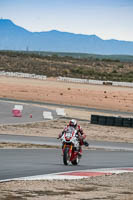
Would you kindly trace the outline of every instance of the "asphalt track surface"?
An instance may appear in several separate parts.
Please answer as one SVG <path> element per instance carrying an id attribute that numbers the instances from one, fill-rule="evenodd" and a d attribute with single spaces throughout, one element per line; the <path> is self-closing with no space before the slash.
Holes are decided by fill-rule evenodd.
<path id="1" fill-rule="evenodd" d="M 104 168 L 116 168 L 129 167 L 133 167 L 133 153 L 131 152 L 108 151 L 101 150 L 95 151 L 84 150 L 82 158 L 78 166 L 64 166 L 62 159 L 61 153 L 61 149 L 1 149 L 0 152 L 0 180 L 1 180 L 24 177 L 28 176 L 41 175 L 53 173 L 70 171 L 81 170 L 95 169 Z"/>
<path id="2" fill-rule="evenodd" d="M 31 136 L 25 136 L 21 135 L 15 136 L 17 135 L 0 134 L 0 142 L 13 143 L 33 144 L 48 145 L 59 146 L 59 147 L 61 146 L 61 142 L 55 138 L 49 137 Z M 104 149 L 109 150 L 126 151 L 132 151 L 133 153 L 133 144 L 131 143 L 127 143 L 113 142 L 109 142 L 93 141 L 89 141 L 88 139 L 89 144 L 89 148 Z"/>
<path id="3" fill-rule="evenodd" d="M 27 123 L 40 121 L 44 121 L 43 114 L 44 111 L 47 111 L 52 112 L 53 118 L 57 118 L 57 116 L 55 110 L 47 109 L 48 108 L 39 107 L 38 105 L 34 105 L 30 104 L 30 105 L 25 103 L 21 104 L 20 103 L 12 102 L 0 101 L 0 124 L 10 124 L 23 123 Z M 15 105 L 23 105 L 22 117 L 13 117 L 12 111 Z M 32 113 L 32 119 L 30 116 Z"/>
<path id="4" fill-rule="evenodd" d="M 0 180 L 23 177 L 27 176 L 40 175 L 61 172 L 80 170 L 89 169 L 122 167 L 133 167 L 133 159 L 132 144 L 105 143 L 99 144 L 94 141 L 94 143 L 90 142 L 92 146 L 96 145 L 100 145 L 100 149 L 104 146 L 109 147 L 114 149 L 119 148 L 119 151 L 112 150 L 114 151 L 97 150 L 84 150 L 82 159 L 79 166 L 64 166 L 63 163 L 61 153 L 61 149 L 0 149 Z M 24 109 L 23 113 L 22 113 L 24 117 L 17 118 L 12 116 L 12 109 L 15 104 L 18 104 L 18 102 L 6 102 L 0 101 L 0 124 L 22 123 L 27 122 L 43 121 L 42 112 L 50 109 L 45 109 L 41 107 L 33 105 L 24 104 Z M 10 141 L 8 140 L 17 141 L 24 141 L 30 143 L 39 143 L 43 142 L 56 144 L 59 142 L 54 141 L 55 139 L 45 138 L 42 142 L 42 138 L 32 137 L 26 139 L 24 136 L 5 136 L 0 135 L 0 141 L 5 140 Z M 34 118 L 28 118 L 32 111 Z M 51 110 L 54 116 L 57 117 L 55 111 Z M 5 137 L 4 139 L 1 137 Z M 115 146 L 115 148 L 112 147 Z"/>

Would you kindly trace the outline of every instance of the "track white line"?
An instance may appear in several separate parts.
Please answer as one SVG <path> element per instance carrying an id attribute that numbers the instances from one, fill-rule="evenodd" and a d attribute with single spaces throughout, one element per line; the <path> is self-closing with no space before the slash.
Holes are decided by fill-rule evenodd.
<path id="1" fill-rule="evenodd" d="M 108 175 L 116 174 L 127 173 L 133 173 L 133 168 L 129 167 L 124 167 L 126 168 L 110 168 L 96 169 L 80 170 L 75 171 L 61 172 L 48 174 L 42 175 L 29 176 L 25 177 L 15 178 L 10 179 L 0 180 L 0 182 L 17 181 L 27 181 L 44 180 L 67 180 L 80 179 L 87 178 L 93 176 L 96 172 L 96 176 Z M 82 173 L 90 173 L 90 175 L 84 175 L 82 176 Z M 80 173 L 81 175 L 75 175 L 76 173 Z M 71 174 L 72 174 L 73 172 L 73 175 L 68 175 Z M 92 172 L 92 176 L 91 174 Z M 99 175 L 98 174 L 99 172 Z"/>

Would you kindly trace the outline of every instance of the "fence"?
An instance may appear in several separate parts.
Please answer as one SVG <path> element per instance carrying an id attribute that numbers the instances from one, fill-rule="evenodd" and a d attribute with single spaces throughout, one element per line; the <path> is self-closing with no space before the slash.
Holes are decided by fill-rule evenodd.
<path id="1" fill-rule="evenodd" d="M 46 80 L 47 76 L 41 75 L 32 74 L 26 73 L 14 72 L 10 72 L 0 71 L 0 75 L 3 76 L 16 77 L 27 78 L 38 79 L 42 80 Z"/>
<path id="2" fill-rule="evenodd" d="M 109 81 L 95 80 L 81 79 L 77 78 L 61 77 L 61 76 L 56 79 L 59 81 L 73 82 L 76 83 L 90 84 L 103 85 L 109 85 L 118 86 L 129 87 L 133 87 L 133 83 L 127 82 L 121 82 Z M 46 80 L 47 78 L 47 76 L 41 75 L 32 74 L 26 73 L 14 72 L 10 72 L 0 71 L 0 76 L 7 76 L 14 77 L 29 78 L 35 79 Z"/>
<path id="3" fill-rule="evenodd" d="M 109 81 L 95 80 L 81 79 L 76 78 L 62 77 L 61 76 L 56 79 L 59 81 L 63 81 L 70 82 L 81 83 L 92 84 L 101 85 L 105 85 L 120 86 L 129 87 L 133 87 L 133 83 L 127 82 L 123 82 Z"/>

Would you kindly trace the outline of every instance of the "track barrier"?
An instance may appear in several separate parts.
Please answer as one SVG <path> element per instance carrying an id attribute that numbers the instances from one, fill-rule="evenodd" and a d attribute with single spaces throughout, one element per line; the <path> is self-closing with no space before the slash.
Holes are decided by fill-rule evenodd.
<path id="1" fill-rule="evenodd" d="M 15 104 L 14 109 L 22 111 L 23 109 L 23 105 L 16 105 Z"/>
<path id="2" fill-rule="evenodd" d="M 13 109 L 12 111 L 13 117 L 22 117 L 22 114 L 21 110 L 17 109 Z"/>
<path id="3" fill-rule="evenodd" d="M 78 83 L 90 84 L 101 85 L 109 85 L 116 86 L 129 87 L 133 87 L 133 82 L 124 82 L 110 81 L 95 80 L 81 79 L 77 78 L 63 77 L 60 76 L 56 79 L 59 81 L 71 82 Z"/>
<path id="4" fill-rule="evenodd" d="M 65 109 L 60 108 L 56 108 L 56 111 L 57 115 L 62 116 L 66 116 L 66 114 L 64 110 Z"/>
<path id="5" fill-rule="evenodd" d="M 4 76 L 15 77 L 28 78 L 35 79 L 46 80 L 47 76 L 41 75 L 31 74 L 27 73 L 15 72 L 10 72 L 0 71 L 0 76 Z"/>
<path id="6" fill-rule="evenodd" d="M 12 110 L 13 117 L 22 117 L 22 115 L 23 105 L 14 105 L 14 108 Z"/>
<path id="7" fill-rule="evenodd" d="M 117 117 L 111 116 L 107 116 L 95 115 L 91 115 L 91 124 L 96 124 L 103 125 L 112 126 L 127 127 L 132 127 L 133 129 L 133 118 L 120 117 L 118 116 L 119 117 L 115 116 Z"/>
<path id="8" fill-rule="evenodd" d="M 44 111 L 43 113 L 43 117 L 44 119 L 48 119 L 53 120 L 53 117 L 51 112 L 48 112 Z"/>

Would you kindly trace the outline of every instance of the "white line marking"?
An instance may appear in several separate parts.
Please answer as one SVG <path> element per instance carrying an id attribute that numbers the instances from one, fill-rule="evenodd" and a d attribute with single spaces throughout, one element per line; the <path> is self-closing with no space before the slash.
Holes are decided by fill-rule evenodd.
<path id="1" fill-rule="evenodd" d="M 127 167 L 125 168 L 127 169 L 123 168 L 110 168 L 96 169 L 80 170 L 75 171 L 61 172 L 48 174 L 42 175 L 29 176 L 25 177 L 15 178 L 10 179 L 0 180 L 0 182 L 15 181 L 22 180 L 66 180 L 79 179 L 88 178 L 89 176 L 85 175 L 87 176 L 66 175 L 69 173 L 75 173 L 79 172 L 80 173 L 84 172 L 93 173 L 97 172 L 102 173 L 108 173 L 115 174 L 126 173 L 128 172 L 133 173 L 133 168 Z"/>

